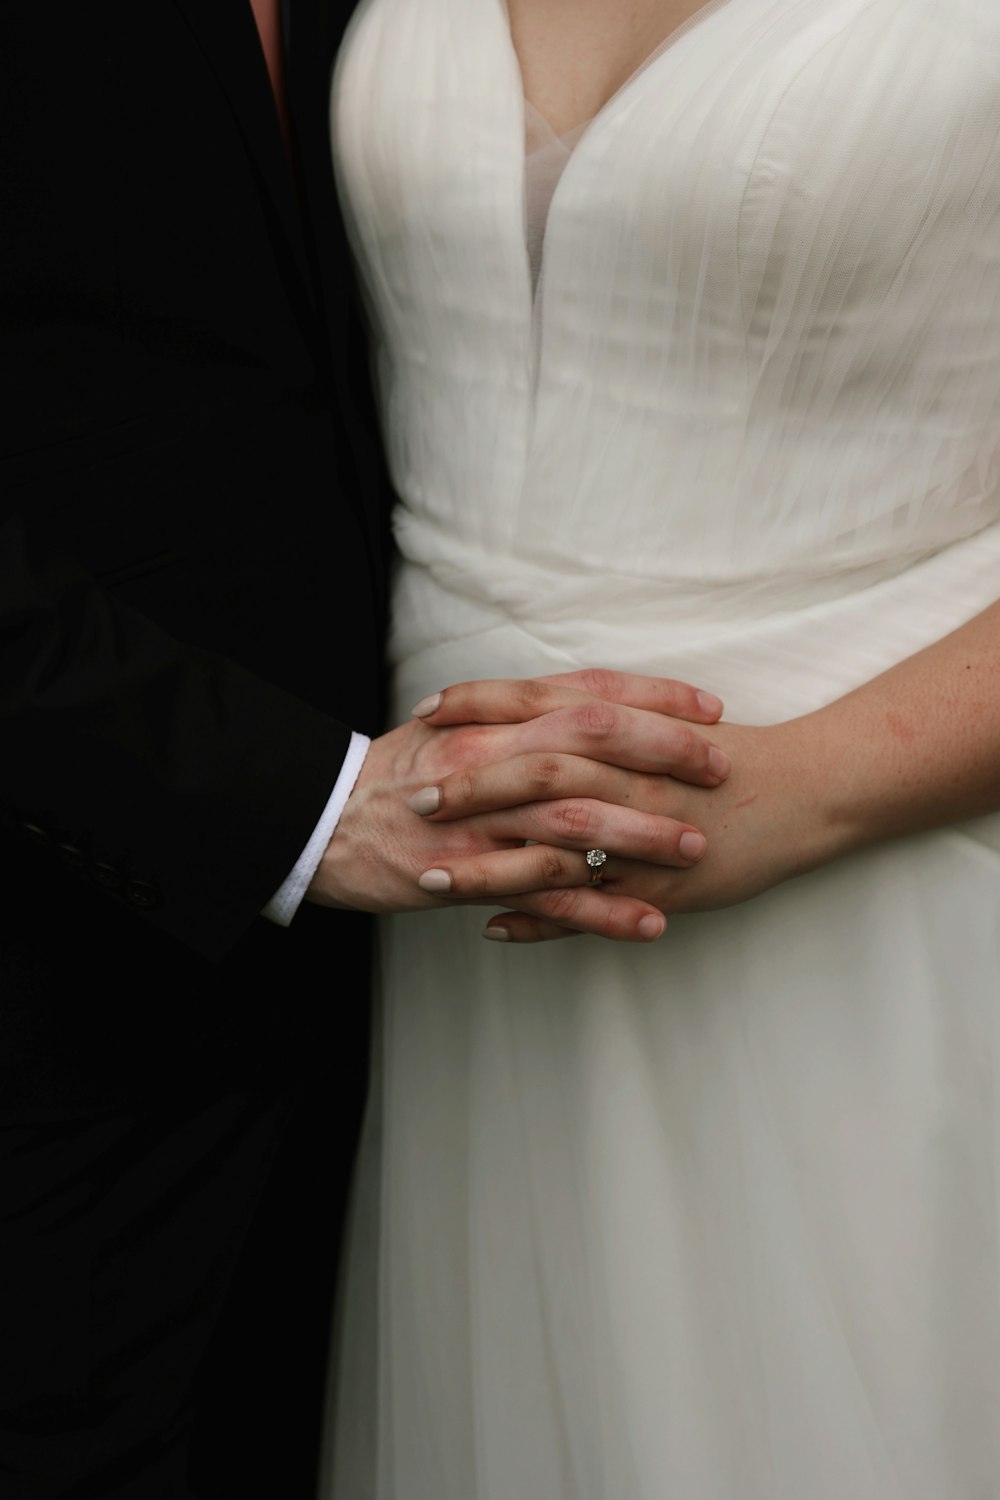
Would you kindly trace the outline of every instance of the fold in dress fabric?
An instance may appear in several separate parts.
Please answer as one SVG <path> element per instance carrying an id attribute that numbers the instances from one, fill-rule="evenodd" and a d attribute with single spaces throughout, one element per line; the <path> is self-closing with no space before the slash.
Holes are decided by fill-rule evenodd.
<path id="1" fill-rule="evenodd" d="M 680 677 L 720 693 L 733 720 L 768 723 L 815 710 L 963 623 L 1000 594 L 1000 10 L 982 0 L 715 0 L 665 43 L 565 149 L 551 193 L 531 198 L 522 82 L 502 0 L 366 0 L 338 58 L 331 109 L 335 162 L 369 313 L 385 438 L 400 503 L 392 648 L 397 713 L 453 680 L 604 666 Z M 993 817 L 861 853 L 727 911 L 674 919 L 660 944 L 632 949 L 585 939 L 524 950 L 481 941 L 482 911 L 386 919 L 375 1084 L 358 1175 L 331 1397 L 326 1499 L 446 1500 L 985 1500 L 1000 1493 L 1000 1202 L 1000 831 Z"/>

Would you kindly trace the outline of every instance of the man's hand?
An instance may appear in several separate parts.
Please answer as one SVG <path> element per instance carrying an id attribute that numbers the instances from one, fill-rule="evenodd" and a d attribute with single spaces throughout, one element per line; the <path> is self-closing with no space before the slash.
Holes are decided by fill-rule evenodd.
<path id="1" fill-rule="evenodd" d="M 576 673 L 546 680 L 470 682 L 456 685 L 418 706 L 419 717 L 376 739 L 307 895 L 315 903 L 380 912 L 412 910 L 452 904 L 457 896 L 448 893 L 447 867 L 475 863 L 479 884 L 472 901 L 501 900 L 507 892 L 536 892 L 544 905 L 546 891 L 565 884 L 565 844 L 573 849 L 581 889 L 572 914 L 572 929 L 628 940 L 649 941 L 663 933 L 664 916 L 647 900 L 588 887 L 583 850 L 608 846 L 639 860 L 687 868 L 701 856 L 705 845 L 696 826 L 686 820 L 630 808 L 621 778 L 664 775 L 706 788 L 717 787 L 729 773 L 729 761 L 693 724 L 713 724 L 722 708 L 718 700 L 681 683 L 609 673 Z M 494 779 L 491 810 L 441 822 L 427 817 L 435 786 L 499 764 L 507 767 L 501 783 Z M 563 762 L 580 757 L 595 792 L 583 817 L 553 801 L 552 776 Z M 604 800 L 599 793 L 602 773 L 616 794 Z M 521 908 L 520 894 L 502 904 Z"/>

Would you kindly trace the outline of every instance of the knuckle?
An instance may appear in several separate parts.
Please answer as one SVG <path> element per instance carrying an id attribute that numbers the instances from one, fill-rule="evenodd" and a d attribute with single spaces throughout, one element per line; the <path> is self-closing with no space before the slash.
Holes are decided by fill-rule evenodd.
<path id="1" fill-rule="evenodd" d="M 446 800 L 449 807 L 466 807 L 475 803 L 477 790 L 477 781 L 474 771 L 465 768 L 449 777 L 446 784 L 442 789 L 442 806 Z"/>
<path id="2" fill-rule="evenodd" d="M 551 793 L 557 790 L 562 776 L 562 766 L 557 756 L 538 756 L 531 758 L 527 767 L 527 780 L 529 788 L 533 793 L 540 794 Z"/>
<path id="3" fill-rule="evenodd" d="M 570 888 L 551 892 L 546 903 L 546 911 L 555 921 L 575 923 L 578 917 L 580 902 L 579 892 L 575 888 Z"/>
<path id="4" fill-rule="evenodd" d="M 585 705 L 576 711 L 578 728 L 585 737 L 600 742 L 606 741 L 613 735 L 618 723 L 618 714 L 613 706 L 603 701 L 596 701 Z"/>
<path id="5" fill-rule="evenodd" d="M 550 811 L 554 827 L 560 835 L 571 838 L 585 841 L 590 838 L 596 823 L 593 808 L 585 801 L 574 799 L 555 804 Z"/>
<path id="6" fill-rule="evenodd" d="M 608 669 L 598 668 L 583 668 L 579 674 L 579 679 L 583 687 L 596 697 L 604 699 L 616 696 L 618 687 L 617 674 Z"/>
<path id="7" fill-rule="evenodd" d="M 544 709 L 550 701 L 551 690 L 549 685 L 530 678 L 519 680 L 516 691 L 518 707 L 527 711 L 526 716 L 531 718 Z"/>
<path id="8" fill-rule="evenodd" d="M 550 893 L 548 911 L 549 915 L 556 921 L 602 938 L 615 939 L 621 937 L 621 928 L 619 904 L 605 895 L 598 900 L 587 902 L 588 893 L 577 888 Z"/>
<path id="9" fill-rule="evenodd" d="M 543 885 L 550 885 L 558 882 L 564 877 L 563 858 L 557 850 L 545 848 L 540 848 L 536 855 L 539 875 Z"/>
<path id="10" fill-rule="evenodd" d="M 477 896 L 489 891 L 490 882 L 488 869 L 481 860 L 470 858 L 463 862 L 460 868 L 453 870 L 453 893 L 460 893 L 464 896 Z"/>

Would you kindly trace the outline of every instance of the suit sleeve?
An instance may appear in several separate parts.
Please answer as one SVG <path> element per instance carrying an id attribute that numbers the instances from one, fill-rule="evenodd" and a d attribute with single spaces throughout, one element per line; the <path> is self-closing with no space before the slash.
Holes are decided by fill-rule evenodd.
<path id="1" fill-rule="evenodd" d="M 0 709 L 4 746 L 5 839 L 30 841 L 89 881 L 209 959 L 221 958 L 236 943 L 295 865 L 322 813 L 349 747 L 352 730 L 219 655 L 180 641 L 109 595 L 72 559 L 37 555 L 17 514 L 0 519 Z M 53 941 L 58 941 L 58 912 L 53 912 Z"/>

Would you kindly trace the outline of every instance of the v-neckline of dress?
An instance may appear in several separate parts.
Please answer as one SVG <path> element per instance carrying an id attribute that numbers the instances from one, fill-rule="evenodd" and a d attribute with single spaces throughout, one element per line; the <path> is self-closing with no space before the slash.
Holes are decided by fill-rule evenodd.
<path id="1" fill-rule="evenodd" d="M 519 160 L 522 193 L 522 241 L 524 248 L 525 291 L 528 299 L 531 360 L 532 412 L 536 409 L 543 354 L 546 259 L 550 227 L 568 179 L 572 178 L 575 159 L 589 138 L 593 139 L 641 77 L 676 47 L 679 42 L 706 22 L 712 14 L 724 9 L 737 0 L 706 0 L 679 25 L 671 30 L 628 76 L 590 119 L 564 133 L 576 137 L 550 199 L 541 238 L 536 277 L 531 264 L 527 215 L 527 169 L 525 149 L 526 107 L 530 106 L 552 132 L 554 139 L 561 140 L 543 114 L 526 98 L 520 59 L 514 42 L 508 0 L 486 0 L 498 7 L 515 77 L 520 81 L 521 133 Z"/>

